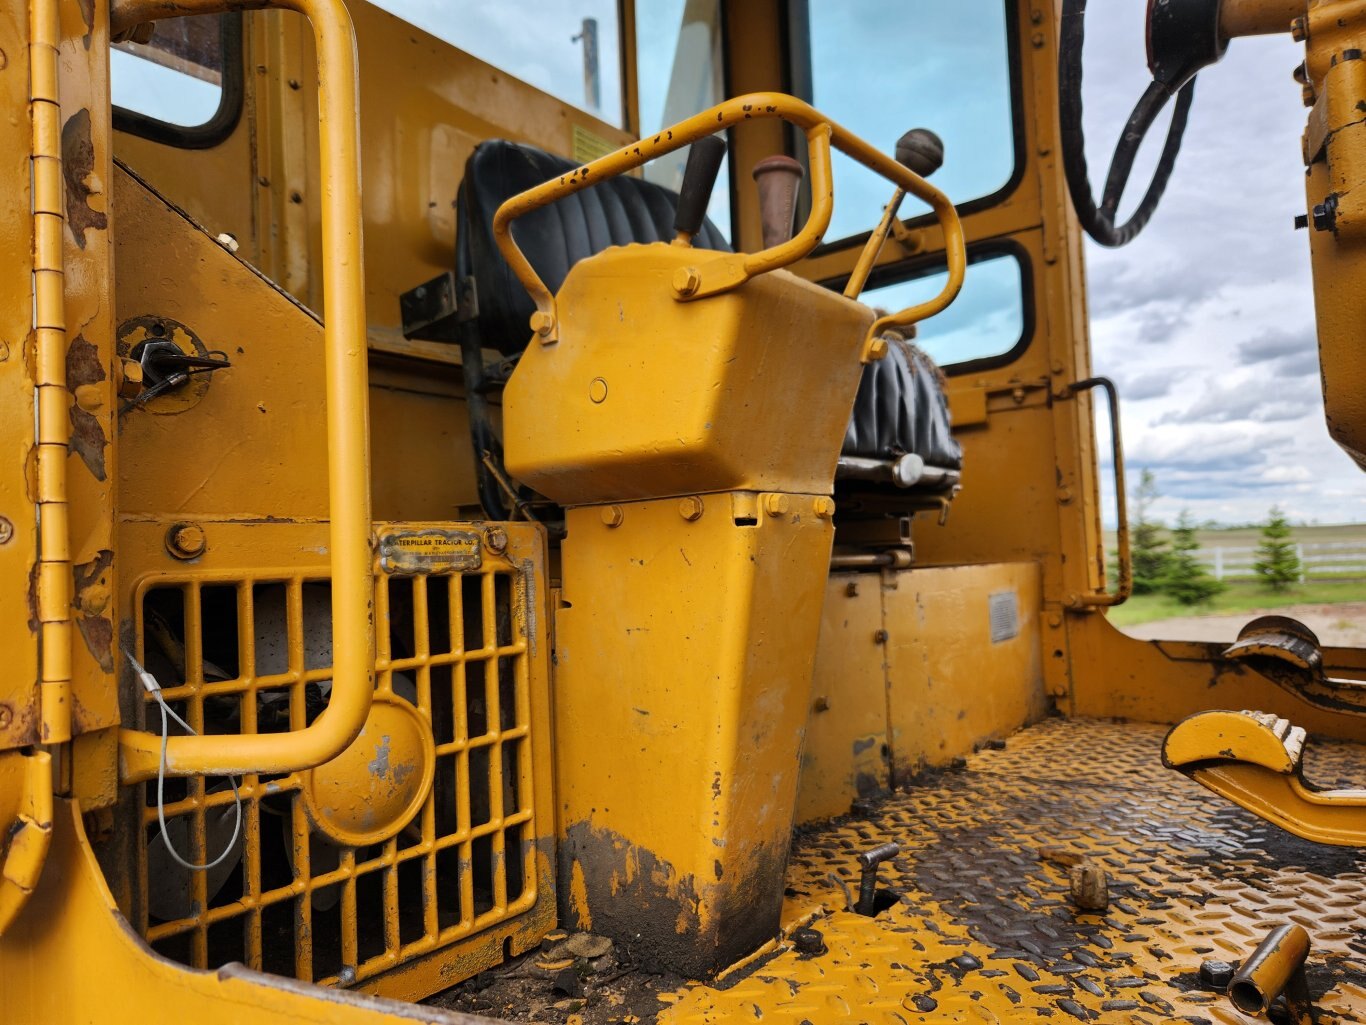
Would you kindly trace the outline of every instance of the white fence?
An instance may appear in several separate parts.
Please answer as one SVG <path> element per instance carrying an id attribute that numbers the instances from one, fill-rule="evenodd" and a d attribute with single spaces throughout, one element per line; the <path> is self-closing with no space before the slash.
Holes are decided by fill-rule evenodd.
<path id="1" fill-rule="evenodd" d="M 1366 577 L 1366 541 L 1299 543 L 1295 547 L 1301 568 L 1300 581 L 1310 579 Z M 1258 559 L 1257 548 L 1253 546 L 1213 546 L 1202 548 L 1195 553 L 1197 559 L 1218 579 L 1251 579 L 1257 577 L 1255 566 Z"/>

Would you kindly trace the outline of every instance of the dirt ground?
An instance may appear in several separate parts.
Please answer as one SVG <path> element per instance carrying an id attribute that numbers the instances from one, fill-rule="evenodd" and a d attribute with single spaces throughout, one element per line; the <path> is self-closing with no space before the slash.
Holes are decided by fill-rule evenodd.
<path id="1" fill-rule="evenodd" d="M 1323 605 L 1300 605 L 1262 611 L 1248 611 L 1230 614 L 1180 617 L 1150 622 L 1125 628 L 1124 632 L 1135 638 L 1215 642 L 1232 642 L 1243 625 L 1261 615 L 1274 614 L 1296 619 L 1308 626 L 1325 646 L 1366 646 L 1366 601 Z"/>

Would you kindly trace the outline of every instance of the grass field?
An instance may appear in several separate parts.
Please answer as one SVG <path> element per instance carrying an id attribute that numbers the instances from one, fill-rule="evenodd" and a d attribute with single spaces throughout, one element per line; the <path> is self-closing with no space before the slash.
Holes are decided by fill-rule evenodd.
<path id="1" fill-rule="evenodd" d="M 1292 605 L 1366 602 L 1366 581 L 1313 581 L 1281 592 L 1273 592 L 1252 581 L 1230 581 L 1226 590 L 1205 605 L 1186 606 L 1163 594 L 1133 596 L 1125 603 L 1109 610 L 1109 619 L 1121 627 L 1178 617 L 1240 613 L 1260 609 L 1273 609 Z"/>

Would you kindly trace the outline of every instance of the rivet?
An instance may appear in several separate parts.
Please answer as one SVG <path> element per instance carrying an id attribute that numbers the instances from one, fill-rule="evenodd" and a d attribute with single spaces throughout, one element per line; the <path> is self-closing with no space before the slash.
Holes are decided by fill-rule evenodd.
<path id="1" fill-rule="evenodd" d="M 764 508 L 769 517 L 778 517 L 785 516 L 789 509 L 789 503 L 788 496 L 784 494 L 772 493 L 764 495 Z"/>
<path id="2" fill-rule="evenodd" d="M 829 519 L 833 517 L 835 510 L 835 504 L 834 500 L 826 496 L 819 496 L 814 499 L 813 506 L 813 510 L 816 516 L 821 519 Z"/>
<path id="3" fill-rule="evenodd" d="M 624 521 L 624 513 L 620 506 L 615 505 L 611 505 L 602 508 L 600 515 L 603 523 L 610 528 L 618 527 Z"/>
<path id="4" fill-rule="evenodd" d="M 496 554 L 500 554 L 506 550 L 508 543 L 508 536 L 505 529 L 500 526 L 492 526 L 485 531 L 485 542 L 489 550 Z"/>
<path id="5" fill-rule="evenodd" d="M 696 293 L 701 284 L 700 275 L 697 269 L 693 267 L 680 267 L 675 272 L 673 278 L 673 286 L 676 293 L 681 296 L 690 296 Z"/>
<path id="6" fill-rule="evenodd" d="M 14 532 L 13 524 L 6 518 L 0 515 L 0 544 L 6 544 L 13 538 Z"/>
<path id="7" fill-rule="evenodd" d="M 1073 498 L 1073 494 L 1069 488 L 1059 488 L 1057 494 L 1058 502 L 1065 505 L 1071 502 Z"/>
<path id="8" fill-rule="evenodd" d="M 1032 45 L 1036 48 L 1041 48 L 1044 46 L 1045 40 L 1043 33 L 1039 32 L 1032 33 L 1031 39 Z"/>
<path id="9" fill-rule="evenodd" d="M 180 523 L 170 526 L 166 536 L 166 545 L 168 552 L 172 557 L 183 560 L 192 559 L 202 555 L 207 546 L 205 534 L 201 526 L 191 523 Z"/>
<path id="10" fill-rule="evenodd" d="M 596 404 L 602 403 L 607 396 L 608 390 L 608 385 L 604 378 L 600 377 L 596 377 L 590 382 L 589 391 L 589 396 L 591 401 Z"/>
<path id="11" fill-rule="evenodd" d="M 679 500 L 679 512 L 683 519 L 690 522 L 697 521 L 704 513 L 704 504 L 701 498 L 697 496 L 689 496 Z"/>

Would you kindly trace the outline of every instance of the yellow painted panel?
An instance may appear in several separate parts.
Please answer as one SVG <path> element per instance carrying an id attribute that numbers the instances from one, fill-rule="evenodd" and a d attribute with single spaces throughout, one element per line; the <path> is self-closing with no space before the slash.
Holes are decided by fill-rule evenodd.
<path id="1" fill-rule="evenodd" d="M 811 707 L 798 792 L 798 823 L 847 814 L 853 800 L 889 786 L 887 750 L 887 696 L 883 646 L 875 639 L 882 626 L 881 578 L 877 573 L 835 573 L 828 580 L 815 662 Z"/>
<path id="2" fill-rule="evenodd" d="M 986 739 L 1002 737 L 1044 714 L 1046 704 L 1040 654 L 1040 573 L 1035 563 L 919 568 L 897 574 L 897 587 L 884 590 L 891 740 L 894 775 L 900 780 L 925 767 L 943 765 L 970 752 Z M 1013 637 L 1001 611 L 993 641 L 992 601 L 1009 606 L 1013 602 L 1017 613 Z"/>

